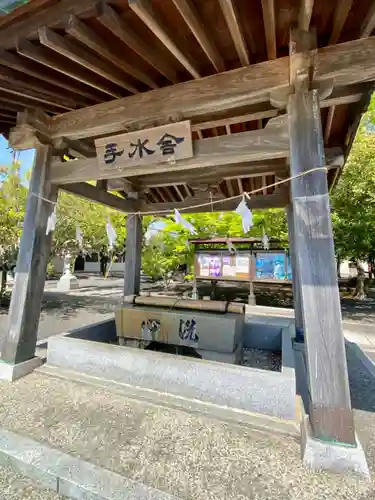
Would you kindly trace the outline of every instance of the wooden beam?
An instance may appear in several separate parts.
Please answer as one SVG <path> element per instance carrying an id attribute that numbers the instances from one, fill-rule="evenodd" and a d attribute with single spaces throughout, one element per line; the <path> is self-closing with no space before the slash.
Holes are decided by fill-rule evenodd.
<path id="1" fill-rule="evenodd" d="M 98 21 L 135 52 L 169 80 L 174 83 L 177 83 L 177 79 L 176 70 L 170 66 L 158 52 L 151 46 L 144 41 L 132 28 L 129 23 L 126 23 L 107 3 L 103 2 L 98 4 L 96 13 Z"/>
<path id="2" fill-rule="evenodd" d="M 109 61 L 121 70 L 144 83 L 153 89 L 158 88 L 157 83 L 150 77 L 142 71 L 128 64 L 124 58 L 118 57 L 111 47 L 95 33 L 74 16 L 70 15 L 66 27 L 66 32 L 80 42 L 85 45 L 105 59 Z M 132 92 L 135 93 L 133 88 Z"/>
<path id="3" fill-rule="evenodd" d="M 15 122 L 17 118 L 16 115 L 16 114 L 7 113 L 2 111 L 2 107 L 0 103 L 0 118 L 10 119 L 14 119 Z"/>
<path id="4" fill-rule="evenodd" d="M 314 0 L 300 0 L 300 5 L 298 17 L 298 28 L 304 31 L 309 31 L 310 24 L 314 5 Z"/>
<path id="5" fill-rule="evenodd" d="M 315 438 L 326 441 L 346 443 L 352 445 L 356 442 L 351 408 L 344 338 L 342 327 L 340 300 L 338 287 L 326 172 L 321 171 L 310 174 L 308 179 L 296 179 L 291 182 L 292 199 L 295 222 L 295 235 L 297 264 L 300 280 L 302 309 L 308 370 L 310 402 L 310 420 Z M 312 168 L 324 166 L 323 141 L 321 130 L 318 91 L 305 91 L 297 93 L 291 97 L 288 109 L 290 117 L 291 165 L 291 175 L 295 175 Z M 310 221 L 321 221 L 317 225 Z"/>
<path id="6" fill-rule="evenodd" d="M 39 39 L 41 44 L 73 61 L 91 71 L 125 89 L 132 93 L 138 93 L 137 89 L 125 76 L 110 65 L 96 56 L 84 50 L 84 49 L 67 38 L 59 35 L 48 28 L 44 27 L 39 30 Z"/>
<path id="7" fill-rule="evenodd" d="M 14 93 L 9 93 L 9 88 L 4 88 L 3 92 L 0 91 L 0 100 L 1 102 L 5 101 L 7 106 L 11 106 L 18 107 L 20 111 L 27 109 L 33 109 L 38 108 L 44 111 L 56 114 L 61 113 L 61 109 L 56 105 L 48 104 L 44 102 L 37 100 L 31 99 L 27 96 L 25 96 L 21 93 L 16 94 Z M 2 108 L 5 109 L 9 109 L 6 107 Z"/>
<path id="8" fill-rule="evenodd" d="M 353 4 L 353 0 L 339 0 L 336 5 L 334 16 L 333 27 L 331 35 L 328 44 L 332 45 L 337 43 L 340 37 L 343 28 L 345 23 Z"/>
<path id="9" fill-rule="evenodd" d="M 333 106 L 329 108 L 327 118 L 324 134 L 324 143 L 328 145 L 329 141 L 332 125 L 335 111 L 336 107 L 334 106 Z"/>
<path id="10" fill-rule="evenodd" d="M 238 187 L 239 191 L 240 194 L 244 192 L 242 181 L 242 179 L 240 178 L 235 179 L 237 180 Z"/>
<path id="11" fill-rule="evenodd" d="M 37 145 L 28 193 L 26 211 L 17 262 L 17 270 L 12 292 L 12 297 L 8 317 L 8 329 L 2 343 L 1 361 L 14 365 L 34 358 L 37 339 L 39 318 L 42 302 L 47 265 L 50 253 L 52 234 L 46 235 L 46 230 L 48 217 L 52 212 L 57 199 L 58 189 L 50 185 L 48 178 L 48 173 L 51 156 L 51 146 Z"/>
<path id="12" fill-rule="evenodd" d="M 276 34 L 275 11 L 274 0 L 262 0 L 263 19 L 265 31 L 268 59 L 277 59 L 276 38 Z"/>
<path id="13" fill-rule="evenodd" d="M 69 61 L 59 61 L 42 47 L 38 47 L 26 40 L 22 40 L 17 46 L 17 52 L 21 55 L 50 68 L 91 87 L 104 93 L 116 98 L 121 97 L 119 93 L 111 90 L 96 81 L 94 76 L 90 72 L 85 70 L 79 71 L 79 67 L 75 67 L 70 64 Z"/>
<path id="14" fill-rule="evenodd" d="M 122 174 L 128 177 L 148 174 L 153 172 L 157 169 L 159 173 L 203 168 L 231 163 L 239 163 L 277 158 L 285 158 L 289 155 L 287 124 L 283 116 L 270 121 L 265 129 L 252 131 L 233 135 L 216 137 L 200 141 L 194 141 L 194 157 L 184 160 L 178 161 L 174 164 L 170 163 L 155 165 L 146 165 L 132 168 L 127 165 L 124 169 L 119 166 L 115 169 L 101 169 L 98 163 L 92 160 L 79 160 L 74 163 L 70 162 L 55 164 L 52 169 L 51 179 L 56 183 L 68 183 L 82 180 L 118 177 Z"/>
<path id="15" fill-rule="evenodd" d="M 192 81 L 181 83 L 174 87 L 172 94 L 170 86 L 150 92 L 128 97 L 82 110 L 66 113 L 52 120 L 51 133 L 54 138 L 61 136 L 78 138 L 102 135 L 123 131 L 125 127 L 138 127 L 142 128 L 164 124 L 168 121 L 168 117 L 177 116 L 178 120 L 199 118 L 213 112 L 225 112 L 268 100 L 269 91 L 287 89 L 289 85 L 289 56 Z M 315 84 L 331 80 L 340 87 L 375 79 L 375 37 L 317 49 Z M 162 116 L 159 109 L 163 110 Z"/>
<path id="16" fill-rule="evenodd" d="M 182 215 L 188 213 L 202 213 L 211 212 L 211 204 L 208 192 L 206 197 L 198 196 L 200 197 L 189 198 L 182 202 L 156 203 L 148 206 L 146 210 L 160 211 L 163 210 L 171 210 L 172 213 L 174 209 L 181 210 Z M 255 196 L 246 202 L 251 209 L 282 208 L 285 207 L 289 202 L 289 196 L 287 192 L 280 192 L 280 193 L 264 196 Z M 234 211 L 238 205 L 241 199 L 239 195 L 237 199 L 229 200 L 224 199 L 219 203 L 213 203 L 213 211 L 215 212 Z M 206 207 L 201 207 L 188 209 L 186 208 L 192 205 L 197 205 L 203 203 L 207 203 Z"/>
<path id="17" fill-rule="evenodd" d="M 109 133 L 123 131 L 125 127 L 139 126 L 140 128 L 154 126 L 158 123 L 167 123 L 167 116 L 178 116 L 179 120 L 199 117 L 214 112 L 227 111 L 237 108 L 242 108 L 247 105 L 268 100 L 268 93 L 270 89 L 289 86 L 289 58 L 281 58 L 275 61 L 271 61 L 215 75 L 197 80 L 181 83 L 173 87 L 173 91 L 168 87 L 102 104 L 86 109 L 84 113 L 71 112 L 61 116 L 52 125 L 51 132 L 54 137 L 61 136 L 79 138 L 109 134 Z M 160 115 L 159 109 L 163 109 L 163 116 Z"/>
<path id="18" fill-rule="evenodd" d="M 21 73 L 35 78 L 42 82 L 45 82 L 61 89 L 67 90 L 67 91 L 89 99 L 96 103 L 104 101 L 98 95 L 90 91 L 83 86 L 73 85 L 69 82 L 65 82 L 63 79 L 55 77 L 45 73 L 42 69 L 39 70 L 37 66 L 23 57 L 21 57 L 4 50 L 0 50 L 0 63 L 1 65 L 17 71 Z M 82 106 L 88 104 L 82 102 Z"/>
<path id="19" fill-rule="evenodd" d="M 98 180 L 96 183 L 96 186 L 99 190 L 107 192 L 108 190 L 108 180 L 106 179 L 102 180 Z"/>
<path id="20" fill-rule="evenodd" d="M 35 81 L 34 79 L 30 78 L 25 79 L 23 74 L 3 67 L 0 70 L 0 85 L 4 85 L 8 88 L 12 88 L 13 90 L 20 89 L 20 95 L 24 95 L 25 97 L 36 98 L 42 102 L 50 103 L 67 110 L 72 110 L 77 108 L 77 105 L 74 99 L 69 98 L 51 89 L 44 86 L 42 81 Z"/>
<path id="21" fill-rule="evenodd" d="M 160 174 L 156 173 L 132 178 L 136 181 L 137 185 L 150 187 L 169 184 L 177 184 L 182 185 L 192 181 L 204 184 L 213 180 L 235 177 L 248 177 L 252 175 L 270 174 L 276 172 L 286 171 L 287 167 L 287 160 L 283 159 L 271 160 L 267 162 L 244 163 L 234 164 L 229 164 L 201 169 L 186 170 L 181 172 L 177 171 L 164 173 Z"/>
<path id="22" fill-rule="evenodd" d="M 61 189 L 77 196 L 93 201 L 122 212 L 132 212 L 140 209 L 140 202 L 133 200 L 125 200 L 120 197 L 105 191 L 85 182 L 78 183 L 61 186 Z M 74 162 L 66 162 L 70 164 Z"/>
<path id="23" fill-rule="evenodd" d="M 173 0 L 173 2 L 193 34 L 211 62 L 215 69 L 219 72 L 225 71 L 225 66 L 224 61 L 211 38 L 207 35 L 202 22 L 199 18 L 199 16 L 191 0 Z"/>
<path id="24" fill-rule="evenodd" d="M 214 119 L 207 121 L 197 122 L 192 124 L 192 130 L 194 131 L 208 129 L 220 126 L 227 126 L 233 124 L 242 123 L 267 118 L 272 118 L 277 116 L 278 110 L 274 109 L 269 103 L 261 103 L 248 107 L 248 113 L 219 119 Z"/>
<path id="25" fill-rule="evenodd" d="M 54 149 L 61 151 L 62 153 L 65 151 L 74 156 L 84 158 L 92 158 L 96 157 L 96 152 L 95 147 L 88 145 L 85 141 L 81 140 L 73 140 L 65 138 L 61 138 L 63 139 L 58 139 L 54 141 Z"/>
<path id="26" fill-rule="evenodd" d="M 53 100 L 39 92 L 34 91 L 29 88 L 19 85 L 15 86 L 14 83 L 11 87 L 10 84 L 3 80 L 0 75 L 0 91 L 23 98 L 28 99 L 31 103 L 32 106 L 36 107 L 40 106 L 39 103 L 55 109 L 56 110 L 71 110 L 73 109 L 62 100 L 58 101 L 57 97 Z"/>
<path id="27" fill-rule="evenodd" d="M 54 3 L 47 8 L 43 8 L 39 12 L 26 16 L 18 22 L 14 22 L 8 27 L 0 31 L 0 48 L 10 49 L 14 47 L 20 39 L 33 38 L 37 36 L 38 29 L 44 26 L 48 26 L 52 27 L 59 24 L 64 17 L 68 14 L 82 15 L 91 12 L 97 0 L 61 0 L 57 3 Z"/>
<path id="28" fill-rule="evenodd" d="M 169 200 L 165 195 L 162 190 L 158 187 L 153 188 L 155 189 L 155 190 L 158 194 L 164 203 L 165 202 L 169 202 Z"/>
<path id="29" fill-rule="evenodd" d="M 167 30 L 162 21 L 146 0 L 129 0 L 129 6 L 154 34 L 186 69 L 193 77 L 199 79 L 201 75 L 198 69 L 181 51 L 174 42 L 171 36 L 169 35 Z"/>
<path id="30" fill-rule="evenodd" d="M 174 185 L 174 189 L 176 190 L 177 194 L 182 202 L 183 200 L 184 202 L 185 198 L 184 196 L 181 192 L 181 190 L 180 190 L 178 185 Z"/>
<path id="31" fill-rule="evenodd" d="M 231 179 L 227 179 L 229 180 L 225 180 L 226 185 L 228 190 L 229 196 L 232 197 L 235 195 Z"/>
<path id="32" fill-rule="evenodd" d="M 126 222 L 126 247 L 124 271 L 124 296 L 139 294 L 140 290 L 141 259 L 142 251 L 142 217 L 138 215 L 128 215 Z"/>
<path id="33" fill-rule="evenodd" d="M 360 32 L 360 36 L 361 38 L 365 38 L 369 37 L 374 30 L 375 28 L 375 3 L 372 3 L 372 4 L 361 27 Z"/>
<path id="34" fill-rule="evenodd" d="M 265 186 L 267 185 L 266 176 L 263 175 L 262 178 L 262 186 Z M 265 187 L 263 189 L 263 195 L 267 195 L 267 188 Z"/>
<path id="35" fill-rule="evenodd" d="M 323 108 L 340 105 L 350 104 L 355 102 L 359 102 L 362 98 L 363 94 L 368 91 L 369 85 L 367 84 L 358 84 L 345 87 L 341 87 L 334 89 L 331 95 L 325 99 L 320 101 L 320 107 Z"/>
<path id="36" fill-rule="evenodd" d="M 240 26 L 240 22 L 238 14 L 233 0 L 219 0 L 220 5 L 225 19 L 227 24 L 239 58 L 242 65 L 247 67 L 250 63 L 247 46 Z"/>

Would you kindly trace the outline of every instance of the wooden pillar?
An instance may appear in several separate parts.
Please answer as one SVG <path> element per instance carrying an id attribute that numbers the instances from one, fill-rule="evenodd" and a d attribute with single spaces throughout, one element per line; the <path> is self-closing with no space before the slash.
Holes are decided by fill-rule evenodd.
<path id="1" fill-rule="evenodd" d="M 346 358 L 335 258 L 326 171 L 320 170 L 291 181 L 292 202 L 294 215 L 295 249 L 301 296 L 302 315 L 304 327 L 310 398 L 310 419 L 314 437 L 322 440 L 355 445 L 355 437 L 350 398 Z M 297 87 L 296 93 L 289 97 L 288 105 L 290 144 L 290 167 L 292 176 L 317 167 L 324 167 L 325 163 L 318 91 Z"/>
<path id="2" fill-rule="evenodd" d="M 126 241 L 125 267 L 124 274 L 124 296 L 136 294 L 139 294 L 140 290 L 141 255 L 142 247 L 142 217 L 139 215 L 128 215 L 126 225 L 127 230 Z"/>
<path id="3" fill-rule="evenodd" d="M 25 361 L 34 357 L 47 265 L 51 246 L 52 234 L 46 235 L 46 229 L 48 217 L 52 212 L 54 208 L 53 202 L 57 201 L 58 189 L 48 182 L 48 173 L 51 160 L 51 146 L 37 144 L 36 151 L 29 188 L 26 211 L 20 245 L 9 313 L 9 324 L 7 334 L 3 342 L 1 358 L 5 363 L 16 364 Z"/>
<path id="4" fill-rule="evenodd" d="M 288 225 L 289 249 L 289 253 L 291 262 L 292 274 L 292 280 L 293 298 L 295 317 L 296 339 L 302 341 L 303 335 L 303 329 L 302 310 L 300 290 L 299 273 L 297 267 L 297 262 L 295 249 L 294 220 L 293 207 L 291 204 L 286 208 Z"/>

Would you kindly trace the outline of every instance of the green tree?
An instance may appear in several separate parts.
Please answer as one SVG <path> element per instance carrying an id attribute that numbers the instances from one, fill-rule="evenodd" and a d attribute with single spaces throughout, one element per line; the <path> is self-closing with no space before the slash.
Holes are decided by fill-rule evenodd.
<path id="1" fill-rule="evenodd" d="M 348 259 L 356 262 L 358 273 L 356 296 L 361 299 L 365 296 L 364 287 L 364 281 L 365 273 L 360 261 L 367 261 L 374 266 L 375 260 L 375 172 L 374 166 L 375 162 L 375 135 L 367 130 L 365 126 L 369 115 L 365 115 L 362 125 L 353 145 L 347 164 L 332 197 L 332 205 L 333 211 L 332 216 L 334 231 L 336 250 L 339 259 Z"/>
<path id="2" fill-rule="evenodd" d="M 24 218 L 27 193 L 27 189 L 22 183 L 22 179 L 20 176 L 20 167 L 19 163 L 13 163 L 9 166 L 0 168 L 2 175 L 0 190 L 0 265 L 1 275 L 0 296 L 4 294 L 6 286 L 7 274 L 11 266 L 15 264 Z"/>

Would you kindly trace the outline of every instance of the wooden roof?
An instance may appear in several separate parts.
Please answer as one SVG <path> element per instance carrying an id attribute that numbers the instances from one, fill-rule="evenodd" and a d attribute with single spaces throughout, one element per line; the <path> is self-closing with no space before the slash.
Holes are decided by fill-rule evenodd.
<path id="1" fill-rule="evenodd" d="M 287 78 L 290 31 L 293 26 L 316 30 L 318 48 L 370 37 L 375 27 L 375 2 L 371 0 L 214 0 L 33 0 L 0 19 L 0 131 L 6 136 L 15 124 L 18 111 L 37 108 L 54 118 L 55 138 L 60 140 L 60 151 L 79 158 L 95 157 L 94 138 L 122 130 L 129 130 L 191 117 L 194 140 L 222 138 L 242 135 L 245 147 L 249 147 L 249 132 L 262 130 L 285 110 L 272 95 L 272 81 Z M 130 178 L 119 177 L 103 180 L 102 187 L 126 193 L 135 189 L 142 190 L 147 203 L 160 209 L 178 201 L 183 207 L 192 198 L 207 197 L 208 190 L 215 197 L 229 197 L 258 188 L 260 197 L 273 196 L 273 206 L 277 206 L 278 189 L 265 187 L 288 175 L 288 155 L 280 152 L 261 161 L 255 156 L 234 165 L 229 162 L 207 165 L 198 172 L 187 167 L 179 172 L 141 173 Z M 373 75 L 338 79 L 332 70 L 333 91 L 322 105 L 322 124 L 329 162 L 334 167 L 340 166 L 347 155 L 362 113 L 372 90 Z M 175 84 L 203 79 L 206 94 L 217 91 L 220 82 L 203 78 L 223 72 L 221 86 L 238 84 L 235 107 L 226 105 L 234 97 L 233 88 L 226 99 L 201 101 L 199 113 L 191 113 L 184 101 L 184 88 L 199 100 L 200 86 L 178 86 L 180 93 L 175 93 Z M 239 101 L 245 83 L 253 84 L 259 78 L 256 99 Z M 331 51 L 320 50 L 325 70 L 322 80 L 328 81 Z M 87 116 L 98 116 L 86 135 L 81 125 Z M 103 115 L 113 116 L 115 126 L 102 128 Z M 249 67 L 247 71 L 227 78 L 228 70 Z M 335 183 L 339 168 L 329 170 L 329 184 Z M 101 103 L 121 99 L 115 114 L 116 102 L 107 109 Z M 137 119 L 128 119 L 126 109 L 138 111 Z M 148 113 L 149 105 L 155 99 L 154 113 Z M 87 108 L 87 114 L 75 114 L 81 108 Z M 180 101 L 169 106 L 176 95 Z M 261 66 L 265 61 L 272 61 L 273 65 Z M 348 72 L 353 63 L 348 59 Z M 121 123 L 120 109 L 125 115 Z M 87 172 L 93 171 L 87 162 Z"/>

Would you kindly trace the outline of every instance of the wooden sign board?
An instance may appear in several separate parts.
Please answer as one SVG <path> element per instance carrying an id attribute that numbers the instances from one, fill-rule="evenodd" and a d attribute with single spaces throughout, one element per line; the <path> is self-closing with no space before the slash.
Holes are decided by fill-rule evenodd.
<path id="1" fill-rule="evenodd" d="M 167 125 L 99 139 L 95 140 L 95 144 L 97 155 L 97 159 L 100 170 L 107 171 L 109 170 L 129 168 L 157 163 L 174 162 L 178 160 L 190 158 L 193 156 L 193 149 L 190 120 Z"/>

